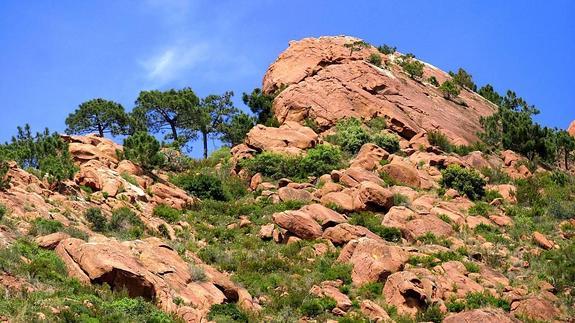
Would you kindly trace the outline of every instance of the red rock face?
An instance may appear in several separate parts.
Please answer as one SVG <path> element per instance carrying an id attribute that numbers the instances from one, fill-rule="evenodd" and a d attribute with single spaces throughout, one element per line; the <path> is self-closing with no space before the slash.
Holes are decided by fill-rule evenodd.
<path id="1" fill-rule="evenodd" d="M 380 68 L 368 63 L 366 59 L 373 53 L 378 53 L 374 46 L 351 52 L 345 45 L 358 39 L 341 37 L 306 38 L 300 41 L 291 41 L 289 46 L 269 68 L 264 78 L 263 88 L 266 93 L 272 93 L 279 89 L 286 87 L 274 101 L 274 109 L 276 116 L 281 123 L 289 121 L 303 122 L 306 118 L 312 118 L 323 129 L 327 129 L 334 125 L 337 120 L 349 117 L 356 117 L 368 120 L 376 116 L 384 116 L 389 122 L 389 126 L 406 138 L 411 138 L 416 134 L 427 130 L 440 129 L 454 142 L 460 144 L 477 141 L 476 133 L 480 130 L 479 117 L 492 114 L 495 109 L 494 105 L 475 93 L 464 89 L 457 99 L 465 102 L 466 106 L 445 99 L 435 86 L 410 79 L 397 64 L 390 63 L 388 67 Z M 430 65 L 425 64 L 423 80 L 433 75 L 440 82 L 449 78 L 448 74 Z M 397 59 L 397 55 L 382 55 L 383 62 L 392 62 Z"/>
<path id="2" fill-rule="evenodd" d="M 575 121 L 573 121 L 570 125 L 568 129 L 568 133 L 573 136 L 575 136 Z"/>

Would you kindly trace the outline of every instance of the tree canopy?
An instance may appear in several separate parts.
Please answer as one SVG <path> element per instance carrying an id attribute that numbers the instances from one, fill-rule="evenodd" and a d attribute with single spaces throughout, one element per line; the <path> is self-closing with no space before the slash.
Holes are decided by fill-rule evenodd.
<path id="1" fill-rule="evenodd" d="M 273 114 L 272 107 L 275 96 L 271 95 L 267 95 L 259 88 L 255 88 L 250 94 L 246 93 L 243 93 L 242 98 L 243 101 L 250 109 L 256 116 L 256 123 L 261 124 L 268 125 L 273 118 Z"/>
<path id="2" fill-rule="evenodd" d="M 102 138 L 106 132 L 114 135 L 124 134 L 128 121 L 128 117 L 124 110 L 123 106 L 115 102 L 99 98 L 83 102 L 77 109 L 66 118 L 65 122 L 67 126 L 66 133 L 71 134 L 79 134 L 96 133 Z"/>
<path id="3" fill-rule="evenodd" d="M 166 133 L 165 138 L 172 140 L 177 144 L 181 146 L 185 145 L 188 141 L 195 138 L 195 133 L 187 126 L 197 110 L 200 101 L 192 89 L 188 87 L 178 90 L 172 89 L 164 92 L 156 90 L 148 91 L 142 91 L 136 101 L 136 106 L 132 114 L 133 119 L 132 124 L 139 128 L 145 123 L 148 129 L 153 132 L 160 133 Z"/>

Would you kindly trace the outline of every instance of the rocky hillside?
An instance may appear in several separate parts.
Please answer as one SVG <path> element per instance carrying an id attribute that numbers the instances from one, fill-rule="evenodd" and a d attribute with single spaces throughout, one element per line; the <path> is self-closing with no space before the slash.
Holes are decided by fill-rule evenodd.
<path id="1" fill-rule="evenodd" d="M 166 147 L 162 153 L 169 163 L 161 169 L 145 169 L 124 157 L 122 146 L 99 136 L 63 136 L 78 169 L 72 179 L 55 184 L 31 170 L 25 171 L 15 163 L 9 163 L 7 187 L 0 187 L 0 289 L 6 295 L 0 302 L 0 317 L 7 322 L 55 321 L 206 322 L 569 322 L 574 314 L 575 285 L 575 179 L 566 172 L 539 165 L 510 150 L 484 152 L 461 146 L 478 142 L 479 118 L 496 112 L 496 106 L 468 88 L 449 98 L 436 86 L 452 77 L 426 63 L 421 77 L 413 78 L 399 65 L 404 57 L 398 53 L 381 55 L 380 64 L 371 58 L 378 50 L 351 37 L 324 37 L 293 42 L 268 69 L 263 82 L 263 92 L 275 95 L 273 110 L 279 124 L 276 128 L 259 124 L 249 131 L 243 144 L 218 151 L 206 160 L 192 160 Z"/>

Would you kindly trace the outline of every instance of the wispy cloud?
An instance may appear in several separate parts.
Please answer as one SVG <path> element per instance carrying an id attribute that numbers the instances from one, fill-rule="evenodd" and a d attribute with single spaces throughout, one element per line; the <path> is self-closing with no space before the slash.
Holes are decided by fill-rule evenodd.
<path id="1" fill-rule="evenodd" d="M 146 74 L 146 78 L 151 85 L 156 86 L 161 86 L 176 80 L 183 74 L 196 67 L 207 60 L 209 56 L 210 48 L 209 44 L 203 43 L 197 44 L 181 44 L 170 46 L 160 51 L 151 57 L 141 61 L 141 65 L 144 69 Z"/>

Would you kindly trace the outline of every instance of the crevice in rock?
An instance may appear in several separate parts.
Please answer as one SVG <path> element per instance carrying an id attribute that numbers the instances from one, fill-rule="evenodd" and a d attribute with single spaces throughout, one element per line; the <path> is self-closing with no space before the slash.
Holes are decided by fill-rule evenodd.
<path id="1" fill-rule="evenodd" d="M 214 286 L 219 289 L 223 293 L 226 298 L 226 302 L 229 303 L 234 303 L 238 302 L 239 299 L 239 295 L 237 290 L 232 288 L 227 287 L 218 283 L 214 282 Z"/>
<path id="2" fill-rule="evenodd" d="M 125 289 L 130 297 L 142 297 L 147 300 L 154 301 L 156 297 L 156 292 L 153 284 L 140 275 L 137 275 L 121 269 L 114 268 L 110 271 L 105 273 L 101 276 L 92 280 L 92 284 L 102 284 L 106 283 L 110 286 L 112 290 L 120 290 Z"/>

